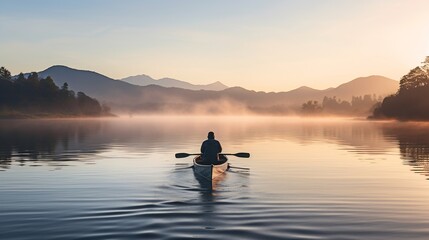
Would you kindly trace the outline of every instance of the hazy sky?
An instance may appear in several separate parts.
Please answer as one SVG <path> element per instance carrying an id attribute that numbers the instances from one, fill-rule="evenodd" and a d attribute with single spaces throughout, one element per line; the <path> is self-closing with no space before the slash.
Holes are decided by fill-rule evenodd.
<path id="1" fill-rule="evenodd" d="M 200 84 L 220 81 L 230 86 L 242 86 L 248 89 L 270 91 L 283 91 L 305 85 L 321 89 L 337 85 L 360 76 L 382 75 L 399 80 L 411 68 L 419 64 L 429 52 L 429 0 L 299 0 L 293 1 L 255 0 L 188 0 L 168 1 L 164 0 L 142 1 L 76 0 L 62 1 L 56 0 L 48 1 L 0 0 L 0 64 L 16 74 L 20 72 L 39 71 L 53 65 L 61 64 L 75 68 L 93 70 L 114 78 L 120 78 L 132 75 L 146 74 L 155 78 L 170 77 Z"/>

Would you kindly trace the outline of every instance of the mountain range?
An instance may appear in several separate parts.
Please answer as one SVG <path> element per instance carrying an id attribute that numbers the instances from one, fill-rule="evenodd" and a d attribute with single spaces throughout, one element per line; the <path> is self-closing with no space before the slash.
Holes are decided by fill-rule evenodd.
<path id="1" fill-rule="evenodd" d="M 229 87 L 218 81 L 210 84 L 204 85 L 195 85 L 188 82 L 170 78 L 164 78 L 156 80 L 147 75 L 142 74 L 142 75 L 133 76 L 121 79 L 119 80 L 126 82 L 136 85 L 141 86 L 156 85 L 164 87 L 173 87 L 194 90 L 207 90 L 220 91 Z"/>
<path id="2" fill-rule="evenodd" d="M 113 112 L 159 113 L 163 112 L 176 113 L 245 113 L 249 112 L 266 113 L 286 113 L 301 106 L 301 104 L 309 100 L 321 101 L 326 96 L 331 97 L 336 96 L 337 98 L 350 101 L 353 96 L 361 96 L 369 94 L 383 97 L 396 92 L 399 86 L 398 81 L 377 75 L 358 78 L 340 85 L 338 87 L 319 90 L 304 86 L 287 92 L 267 92 L 247 90 L 241 87 L 227 87 L 219 82 L 207 85 L 194 85 L 183 81 L 172 79 L 165 79 L 155 80 L 145 75 L 141 75 L 118 80 L 113 79 L 101 74 L 91 71 L 74 69 L 64 66 L 55 65 L 38 73 L 42 77 L 52 76 L 56 84 L 60 86 L 67 82 L 71 90 L 84 92 L 111 106 Z M 204 86 L 219 90 L 195 90 Z"/>

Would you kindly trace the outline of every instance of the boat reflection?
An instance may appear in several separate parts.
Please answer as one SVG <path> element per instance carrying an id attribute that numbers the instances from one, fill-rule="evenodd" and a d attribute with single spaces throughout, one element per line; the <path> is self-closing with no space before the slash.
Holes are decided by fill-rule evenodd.
<path id="1" fill-rule="evenodd" d="M 204 192 L 208 193 L 212 195 L 218 188 L 221 183 L 224 182 L 228 173 L 228 171 L 225 172 L 212 179 L 208 179 L 197 172 L 193 169 L 193 173 L 195 178 L 199 184 L 201 191 Z"/>

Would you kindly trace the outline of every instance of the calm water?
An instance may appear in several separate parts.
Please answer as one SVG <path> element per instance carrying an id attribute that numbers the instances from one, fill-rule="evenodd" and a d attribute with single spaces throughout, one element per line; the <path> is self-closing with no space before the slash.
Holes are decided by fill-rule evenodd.
<path id="1" fill-rule="evenodd" d="M 429 124 L 421 124 L 348 120 L 321 120 L 281 118 L 224 118 L 151 117 L 139 119 L 71 120 L 1 120 L 0 125 L 0 239 L 171 239 L 188 238 L 221 239 L 427 239 L 429 235 Z M 214 130 L 225 152 L 249 151 L 252 155 L 250 159 L 230 158 L 231 166 L 251 169 L 233 168 L 211 186 L 194 175 L 191 166 L 192 158 L 174 159 L 175 152 L 196 152 L 210 130 Z"/>

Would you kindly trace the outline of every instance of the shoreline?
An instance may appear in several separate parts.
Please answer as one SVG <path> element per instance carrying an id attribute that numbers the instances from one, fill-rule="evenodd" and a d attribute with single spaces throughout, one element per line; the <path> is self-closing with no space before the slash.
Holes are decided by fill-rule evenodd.
<path id="1" fill-rule="evenodd" d="M 12 113 L 4 114 L 0 114 L 0 120 L 14 120 L 35 119 L 35 120 L 42 119 L 67 119 L 88 118 L 111 118 L 118 117 L 117 115 L 113 114 L 96 116 L 86 115 L 76 115 L 56 114 L 41 113 L 35 114 L 28 114 L 16 112 Z"/>

